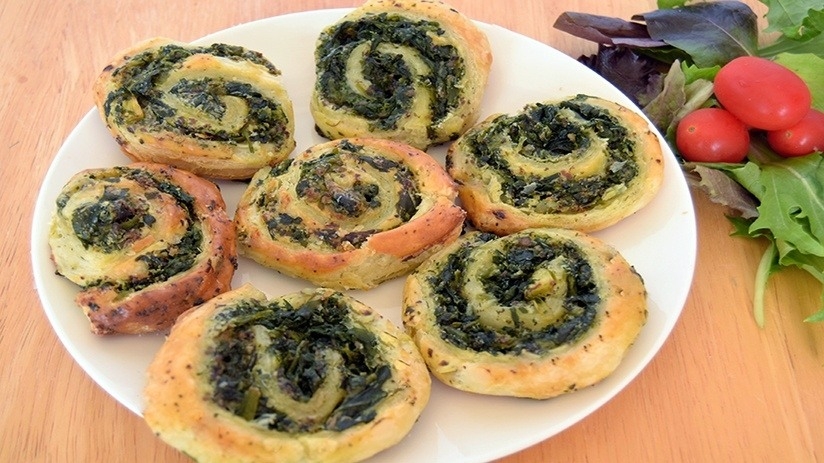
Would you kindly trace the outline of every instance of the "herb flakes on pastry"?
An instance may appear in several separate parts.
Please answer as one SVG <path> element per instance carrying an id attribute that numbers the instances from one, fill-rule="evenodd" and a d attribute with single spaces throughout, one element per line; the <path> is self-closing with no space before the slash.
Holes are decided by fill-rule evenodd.
<path id="1" fill-rule="evenodd" d="M 182 315 L 149 367 L 145 395 L 146 406 L 143 414 L 148 426 L 162 439 L 201 463 L 326 462 L 357 462 L 398 443 L 411 429 L 429 400 L 431 379 L 416 347 L 403 331 L 369 307 L 341 293 L 322 288 L 306 290 L 271 299 L 248 284 L 220 296 Z"/>
<path id="2" fill-rule="evenodd" d="M 318 132 L 329 139 L 367 136 L 392 139 L 423 149 L 454 139 L 476 122 L 492 62 L 491 49 L 486 36 L 473 22 L 446 4 L 430 0 L 369 0 L 324 30 L 318 38 L 315 54 L 316 79 L 310 107 Z"/>
<path id="3" fill-rule="evenodd" d="M 428 260 L 407 278 L 403 296 L 403 322 L 406 330 L 415 341 L 433 375 L 446 384 L 458 389 L 483 394 L 545 399 L 595 384 L 614 371 L 646 322 L 647 314 L 646 292 L 642 279 L 618 252 L 602 241 L 577 231 L 557 229 L 530 229 L 503 237 L 481 232 L 470 232 Z"/>
<path id="4" fill-rule="evenodd" d="M 628 108 L 597 97 L 580 95 L 564 100 L 530 104 L 517 113 L 493 115 L 471 129 L 450 146 L 446 161 L 447 170 L 458 183 L 460 200 L 470 220 L 478 229 L 503 235 L 528 228 L 555 227 L 590 232 L 605 228 L 633 214 L 649 203 L 659 190 L 663 179 L 663 156 L 659 140 L 645 119 Z"/>
<path id="5" fill-rule="evenodd" d="M 163 163 L 182 168 L 202 176 L 226 179 L 249 179 L 259 168 L 276 164 L 287 157 L 295 147 L 293 105 L 280 80 L 280 71 L 260 53 L 237 46 L 218 43 L 207 46 L 194 46 L 164 38 L 154 38 L 135 45 L 121 52 L 104 69 L 94 84 L 95 100 L 101 117 L 125 154 L 133 160 Z"/>
<path id="6" fill-rule="evenodd" d="M 438 249 L 457 238 L 462 229 L 465 213 L 455 202 L 457 195 L 454 182 L 431 156 L 410 146 L 388 140 L 363 138 L 335 140 L 316 145 L 276 167 L 263 169 L 255 175 L 240 201 L 235 216 L 240 254 L 287 275 L 308 280 L 316 285 L 342 289 L 369 289 L 387 280 L 409 272 Z"/>
<path id="7" fill-rule="evenodd" d="M 60 192 L 50 226 L 48 241 L 57 272 L 82 288 L 75 299 L 91 322 L 91 330 L 98 334 L 128 333 L 137 334 L 168 329 L 182 312 L 228 290 L 237 264 L 235 233 L 218 188 L 211 182 L 170 166 L 150 163 L 135 163 L 127 166 L 85 170 L 73 176 Z"/>

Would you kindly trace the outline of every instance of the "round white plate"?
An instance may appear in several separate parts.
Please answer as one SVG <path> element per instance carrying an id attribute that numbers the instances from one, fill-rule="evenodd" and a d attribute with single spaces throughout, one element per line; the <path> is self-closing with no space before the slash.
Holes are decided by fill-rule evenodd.
<path id="1" fill-rule="evenodd" d="M 696 251 L 695 218 L 688 187 L 669 148 L 662 142 L 666 155 L 665 182 L 655 201 L 631 217 L 596 234 L 619 249 L 645 279 L 649 295 L 649 321 L 621 365 L 611 376 L 594 386 L 546 401 L 484 396 L 460 392 L 434 381 L 431 400 L 413 430 L 401 443 L 371 459 L 375 462 L 481 462 L 511 454 L 559 433 L 599 408 L 621 390 L 648 364 L 670 333 L 681 312 L 692 281 Z M 129 160 L 121 153 L 94 108 L 84 117 L 60 149 L 43 182 L 34 213 L 32 239 L 33 272 L 43 307 L 59 338 L 76 361 L 106 391 L 135 414 L 141 414 L 144 371 L 163 340 L 163 335 L 97 337 L 90 333 L 87 320 L 73 301 L 78 288 L 55 274 L 47 243 L 48 225 L 58 193 L 71 176 L 82 169 L 128 164 Z M 495 25 L 480 24 L 491 42 L 494 59 L 488 90 L 483 101 L 481 118 L 495 112 L 515 112 L 528 103 L 586 93 L 633 106 L 623 94 L 577 61 L 546 45 Z M 297 152 L 323 141 L 315 132 L 308 105 L 314 74 L 314 43 L 321 29 L 341 18 L 347 9 L 333 9 L 279 16 L 233 27 L 203 38 L 198 43 L 226 42 L 260 51 L 282 71 L 283 82 L 295 105 Z M 303 289 L 308 283 L 285 277 L 242 258 L 233 285 L 251 282 L 271 297 Z M 400 325 L 401 278 L 369 291 L 350 293 Z M 231 214 L 246 184 L 239 182 L 219 182 Z M 445 146 L 429 152 L 442 162 Z"/>

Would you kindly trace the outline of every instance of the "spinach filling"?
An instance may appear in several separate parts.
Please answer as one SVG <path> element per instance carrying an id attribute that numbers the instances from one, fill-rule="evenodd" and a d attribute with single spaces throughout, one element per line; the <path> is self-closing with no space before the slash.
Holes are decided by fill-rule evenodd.
<path id="1" fill-rule="evenodd" d="M 287 116 L 279 102 L 268 99 L 248 83 L 219 78 L 182 79 L 170 88 L 169 93 L 191 110 L 223 122 L 227 126 L 199 123 L 183 109 L 170 105 L 160 86 L 171 73 L 179 69 L 180 63 L 193 55 L 204 53 L 241 62 L 248 62 L 262 66 L 275 76 L 280 72 L 259 53 L 235 46 L 216 44 L 206 47 L 186 47 L 170 44 L 135 55 L 112 74 L 119 84 L 117 89 L 109 93 L 104 104 L 104 115 L 119 125 L 133 128 L 141 127 L 147 130 L 164 130 L 176 132 L 202 140 L 244 144 L 256 142 L 278 146 L 287 140 L 289 134 Z M 227 111 L 226 100 L 232 98 L 243 102 L 247 116 L 241 124 L 236 121 L 224 121 Z"/>
<path id="2" fill-rule="evenodd" d="M 364 153 L 361 146 L 344 141 L 330 151 L 302 164 L 299 179 L 295 187 L 295 194 L 305 202 L 327 213 L 332 220 L 323 227 L 311 229 L 306 225 L 301 217 L 294 217 L 278 210 L 276 200 L 263 194 L 258 199 L 257 205 L 263 212 L 269 233 L 272 238 L 286 237 L 304 247 L 312 243 L 339 250 L 361 246 L 371 235 L 385 230 L 373 229 L 352 231 L 345 229 L 344 223 L 363 216 L 382 206 L 382 198 L 395 198 L 394 210 L 398 223 L 408 222 L 418 210 L 421 200 L 414 174 L 407 166 L 393 160 Z M 369 176 L 352 175 L 351 170 L 357 171 L 363 168 L 370 168 L 386 178 L 395 191 L 381 191 L 381 185 L 368 180 Z M 273 170 L 272 175 L 277 176 L 285 174 L 285 169 Z M 357 166 L 351 167 L 353 161 Z"/>
<path id="3" fill-rule="evenodd" d="M 86 249 L 94 249 L 104 252 L 113 252 L 142 237 L 144 228 L 154 223 L 157 219 L 148 212 L 149 206 L 144 199 L 130 195 L 128 190 L 106 185 L 102 195 L 97 202 L 85 204 L 75 210 L 71 218 L 72 227 L 75 234 Z"/>
<path id="4" fill-rule="evenodd" d="M 88 283 L 85 287 L 102 286 L 111 287 L 124 292 L 137 291 L 158 282 L 164 281 L 191 268 L 201 252 L 203 237 L 195 209 L 195 198 L 177 186 L 144 170 L 125 167 L 115 167 L 102 174 L 94 174 L 89 179 L 112 183 L 104 186 L 103 193 L 96 202 L 87 203 L 74 210 L 70 219 L 74 232 L 85 248 L 108 253 L 119 251 L 144 235 L 145 228 L 151 226 L 157 219 L 149 213 L 149 202 L 161 194 L 170 196 L 188 216 L 188 227 L 177 243 L 167 243 L 165 248 L 136 256 L 136 260 L 144 262 L 148 270 L 147 276 L 133 277 L 126 281 L 95 281 Z M 128 190 L 116 186 L 123 177 L 136 182 L 147 192 L 143 195 L 136 195 Z M 74 191 L 61 193 L 57 200 L 58 212 L 64 209 Z"/>
<path id="5" fill-rule="evenodd" d="M 208 369 L 209 380 L 213 387 L 212 400 L 223 408 L 269 429 L 286 432 L 342 431 L 361 423 L 368 423 L 376 417 L 378 406 L 388 394 L 383 385 L 391 378 L 391 369 L 380 356 L 377 336 L 353 322 L 345 297 L 338 292 L 328 296 L 316 295 L 295 305 L 284 299 L 266 302 L 246 300 L 226 308 L 214 317 L 215 327 L 221 331 L 212 352 L 207 353 L 211 359 Z M 330 377 L 338 378 L 330 384 Z M 340 360 L 330 362 L 330 357 Z"/>
<path id="6" fill-rule="evenodd" d="M 431 92 L 430 110 L 433 115 L 429 125 L 430 129 L 437 125 L 461 103 L 460 83 L 465 75 L 463 60 L 458 50 L 450 45 L 436 45 L 433 37 L 442 36 L 445 32 L 438 23 L 431 21 L 412 21 L 401 16 L 383 13 L 378 15 L 340 23 L 330 30 L 322 33 L 316 52 L 317 89 L 324 100 L 335 106 L 348 109 L 371 122 L 373 129 L 389 130 L 397 128 L 399 120 L 407 113 L 415 96 L 415 85 L 420 84 Z M 351 88 L 347 83 L 346 73 L 348 59 L 361 43 L 369 43 L 369 48 L 362 61 L 363 74 L 371 83 L 365 90 Z M 416 76 L 401 54 L 390 51 L 393 46 L 413 49 L 429 71 L 425 74 Z M 392 45 L 382 50 L 381 45 Z"/>
<path id="7" fill-rule="evenodd" d="M 488 128 L 467 134 L 467 146 L 479 166 L 490 167 L 501 180 L 503 190 L 501 200 L 518 208 L 537 209 L 552 204 L 555 210 L 549 212 L 574 213 L 591 209 L 608 199 L 608 192 L 615 187 L 629 184 L 638 174 L 633 142 L 626 128 L 606 110 L 586 103 L 577 97 L 554 105 L 540 103 L 528 106 L 520 114 L 499 116 Z M 546 176 L 530 175 L 520 176 L 504 154 L 503 147 L 519 147 L 518 155 L 548 164 L 555 162 L 568 162 L 565 158 L 585 151 L 592 142 L 592 136 L 606 140 L 605 169 L 596 175 L 574 178 L 564 171 Z M 575 116 L 570 118 L 565 111 L 571 111 Z"/>
<path id="8" fill-rule="evenodd" d="M 513 310 L 514 326 L 491 328 L 482 322 L 480 314 L 475 311 L 474 301 L 468 301 L 464 294 L 466 268 L 472 264 L 473 255 L 486 243 L 496 239 L 495 235 L 483 233 L 466 242 L 446 259 L 439 271 L 427 279 L 435 298 L 434 305 L 437 324 L 445 340 L 461 348 L 498 354 L 518 353 L 524 351 L 540 354 L 559 346 L 573 342 L 589 330 L 595 322 L 597 308 L 601 301 L 591 267 L 577 247 L 570 243 L 556 242 L 543 237 L 523 237 L 508 240 L 503 250 L 493 256 L 494 269 L 490 269 L 481 284 L 497 305 L 514 307 L 530 303 L 549 303 L 539 295 L 530 294 L 529 286 L 535 273 L 547 262 L 560 258 L 565 268 L 565 294 L 562 301 L 561 314 L 553 323 L 540 328 L 518 323 L 517 310 Z"/>

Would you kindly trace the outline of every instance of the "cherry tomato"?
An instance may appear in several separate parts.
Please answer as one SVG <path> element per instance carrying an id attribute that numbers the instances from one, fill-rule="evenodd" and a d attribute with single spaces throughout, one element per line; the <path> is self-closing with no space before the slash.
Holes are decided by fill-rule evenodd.
<path id="1" fill-rule="evenodd" d="M 824 151 L 824 113 L 811 108 L 805 117 L 797 124 L 787 129 L 772 131 L 767 131 L 767 140 L 769 145 L 779 154 L 786 157 L 801 156 L 817 151 Z"/>
<path id="2" fill-rule="evenodd" d="M 682 157 L 688 161 L 697 162 L 724 162 L 735 163 L 743 161 L 748 153 L 750 139 L 747 127 L 739 120 L 729 112 L 720 108 L 701 108 L 686 115 L 679 123 L 676 130 L 676 145 Z"/>
<path id="3" fill-rule="evenodd" d="M 768 59 L 750 56 L 744 56 L 732 60 L 720 69 L 714 81 L 714 93 L 722 106 L 750 127 L 767 130 L 778 130 L 790 127 L 802 119 L 811 107 L 811 93 L 805 82 L 794 72 Z"/>

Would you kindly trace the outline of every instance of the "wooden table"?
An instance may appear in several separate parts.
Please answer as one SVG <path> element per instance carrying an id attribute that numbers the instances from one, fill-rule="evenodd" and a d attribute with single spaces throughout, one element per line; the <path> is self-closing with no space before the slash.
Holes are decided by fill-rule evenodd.
<path id="1" fill-rule="evenodd" d="M 143 38 L 160 35 L 187 41 L 236 24 L 289 12 L 358 5 L 358 0 L 226 1 L 102 1 L 5 0 L 0 6 L 0 139 L 2 184 L 0 257 L 0 391 L 0 462 L 180 462 L 189 460 L 154 437 L 142 420 L 117 403 L 82 371 L 58 340 L 44 314 L 34 287 L 29 254 L 33 207 L 40 182 L 66 136 L 92 106 L 91 81 L 115 52 Z M 799 270 L 780 273 L 768 286 L 766 328 L 757 329 L 750 312 L 754 271 L 765 243 L 728 236 L 731 228 L 721 207 L 711 204 L 699 193 L 693 193 L 698 220 L 699 250 L 693 288 L 675 331 L 648 367 L 618 396 L 578 424 L 540 444 L 501 460 L 506 462 L 764 461 L 824 461 L 824 324 L 803 324 L 802 320 L 819 306 L 820 285 Z M 551 45 L 573 56 L 594 51 L 594 46 L 551 28 L 555 19 L 562 11 L 582 11 L 624 17 L 656 8 L 652 0 L 517 0 L 453 0 L 451 4 L 472 18 L 497 24 Z M 759 2 L 747 0 L 762 15 L 765 10 Z"/>

